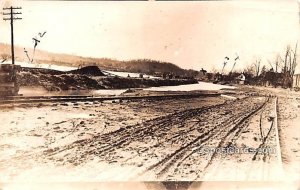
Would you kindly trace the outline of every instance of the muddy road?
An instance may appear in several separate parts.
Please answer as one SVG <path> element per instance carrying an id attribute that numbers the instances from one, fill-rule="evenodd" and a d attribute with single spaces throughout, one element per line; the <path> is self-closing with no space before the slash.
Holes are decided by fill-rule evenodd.
<path id="1" fill-rule="evenodd" d="M 262 179 L 253 168 L 267 162 L 269 168 L 277 164 L 276 126 L 274 108 L 276 104 L 275 98 L 271 97 L 248 96 L 236 99 L 215 98 L 199 98 L 143 102 L 139 101 L 127 102 L 121 104 L 103 103 L 99 106 L 95 105 L 76 105 L 76 107 L 85 108 L 79 112 L 89 111 L 91 118 L 56 121 L 51 121 L 51 117 L 46 117 L 48 125 L 44 127 L 33 127 L 23 133 L 44 140 L 39 146 L 30 145 L 28 149 L 16 148 L 15 154 L 1 156 L 0 163 L 4 180 L 25 180 L 35 175 L 37 180 L 43 172 L 42 179 L 46 181 L 80 180 L 90 179 L 95 180 L 128 180 L 133 181 L 190 180 L 232 179 L 230 180 Z M 245 176 L 240 170 L 238 175 L 228 175 L 227 170 L 233 171 L 243 166 Z M 3 145 L 9 146 L 8 141 L 2 141 L 1 146 L 3 154 L 9 150 Z M 113 126 L 108 125 L 98 126 L 100 122 L 109 123 Z M 272 150 L 268 152 L 257 152 L 258 149 Z M 106 115 L 106 117 L 99 119 L 100 115 Z M 73 109 L 64 105 L 64 109 Z M 132 112 L 138 110 L 138 115 Z M 115 113 L 115 117 L 108 116 Z M 122 119 L 116 117 L 124 115 Z M 91 128 L 98 125 L 97 129 Z M 262 178 L 271 179 L 267 176 Z M 214 178 L 221 175 L 221 178 Z M 59 105 L 56 109 L 60 109 Z"/>

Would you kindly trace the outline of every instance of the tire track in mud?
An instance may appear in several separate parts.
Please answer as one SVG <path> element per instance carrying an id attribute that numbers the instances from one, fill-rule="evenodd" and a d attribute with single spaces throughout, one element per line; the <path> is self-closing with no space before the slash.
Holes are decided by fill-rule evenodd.
<path id="1" fill-rule="evenodd" d="M 244 122 L 243 125 L 246 125 L 246 127 L 242 129 L 243 128 L 239 128 L 237 132 L 233 137 L 232 140 L 230 137 L 229 140 L 228 146 L 235 143 L 236 139 L 237 141 L 238 139 L 244 130 L 249 127 L 250 122 L 255 115 L 257 115 L 257 113 L 254 115 L 253 115 Z M 258 112 L 263 112 L 266 110 L 268 110 L 273 106 L 273 102 L 274 98 L 270 97 L 269 96 L 265 104 Z M 222 160 L 219 155 L 218 160 L 219 158 L 218 163 L 214 163 L 214 165 L 217 164 L 217 166 L 213 168 L 215 171 L 216 172 L 218 171 L 221 166 L 221 165 L 224 161 L 226 156 L 229 156 L 226 154 L 224 158 L 222 155 Z M 269 157 L 271 155 L 264 153 L 262 154 L 264 163 L 267 156 Z M 255 156 L 253 157 L 249 157 L 249 161 L 251 162 L 251 169 L 248 171 L 251 171 L 252 170 L 253 162 L 250 161 L 253 160 L 254 157 L 257 157 Z M 269 133 L 272 127 L 271 125 L 271 128 L 268 129 L 268 133 Z M 203 174 L 204 176 L 206 172 L 207 174 L 207 169 L 206 169 L 204 174 Z M 257 147 L 259 148 L 262 146 L 260 145 Z M 255 155 L 259 156 L 257 154 L 257 153 Z M 250 177 L 246 177 L 247 179 Z M 205 178 L 204 180 L 206 180 Z M 267 138 L 268 140 L 268 137 Z"/>
<path id="2" fill-rule="evenodd" d="M 70 163 L 75 165 L 82 164 L 87 161 L 87 157 L 92 156 L 100 157 L 105 161 L 112 160 L 111 156 L 118 155 L 118 151 L 125 151 L 133 142 L 144 146 L 148 144 L 144 137 L 156 138 L 160 138 L 161 141 L 153 145 L 146 147 L 133 147 L 135 151 L 146 154 L 150 152 L 154 152 L 160 148 L 167 149 L 168 153 L 159 157 L 155 164 L 149 166 L 145 166 L 138 171 L 143 171 L 142 176 L 150 172 L 154 172 L 160 179 L 170 173 L 175 172 L 176 166 L 180 167 L 190 156 L 197 152 L 199 147 L 213 139 L 224 140 L 234 138 L 238 132 L 242 130 L 242 124 L 262 107 L 265 103 L 265 98 L 260 99 L 256 97 L 248 97 L 241 99 L 231 100 L 221 104 L 185 110 L 149 120 L 142 123 L 125 127 L 109 133 L 95 136 L 89 139 L 85 139 L 76 141 L 71 144 L 47 150 L 39 154 L 31 155 L 34 160 L 38 162 L 53 161 L 57 164 L 61 164 L 61 158 Z M 120 160 L 115 161 L 126 165 L 129 160 L 133 160 L 141 155 L 132 154 Z M 175 143 L 181 147 L 176 150 L 172 149 L 168 150 L 169 143 Z M 210 165 L 213 161 L 214 157 L 213 155 L 207 165 Z M 67 156 L 63 155 L 64 151 L 72 153 Z M 221 142 L 215 146 L 223 146 Z M 181 133 L 179 129 L 185 129 Z M 191 134 L 196 132 L 197 135 Z M 183 137 L 183 142 L 180 141 Z"/>
<path id="3" fill-rule="evenodd" d="M 187 158 L 201 149 L 201 145 L 203 145 L 207 142 L 213 138 L 216 138 L 223 133 L 225 133 L 225 136 L 220 138 L 221 139 L 217 147 L 223 147 L 227 139 L 230 135 L 234 135 L 231 139 L 238 135 L 246 125 L 246 121 L 248 121 L 251 116 L 264 107 L 267 102 L 266 100 L 262 105 L 258 105 L 258 107 L 254 107 L 249 113 L 246 113 L 250 110 L 243 110 L 247 112 L 242 112 L 239 114 L 234 116 L 220 125 L 215 125 L 209 130 L 201 135 L 197 138 L 186 145 L 177 150 L 159 162 L 151 166 L 144 171 L 143 175 L 147 174 L 147 172 L 155 172 L 159 178 L 165 179 L 164 175 L 169 173 L 172 168 L 173 170 L 171 173 L 178 169 Z M 205 171 L 209 167 L 217 154 L 213 154 L 204 169 Z"/>
<path id="4" fill-rule="evenodd" d="M 28 159 L 38 161 L 46 161 L 50 159 L 53 161 L 54 159 L 50 157 L 70 150 L 75 152 L 86 146 L 92 147 L 96 147 L 96 150 L 92 150 L 85 152 L 83 157 L 90 154 L 97 154 L 97 156 L 103 155 L 116 149 L 127 145 L 131 142 L 144 138 L 145 135 L 155 135 L 152 133 L 158 130 L 165 126 L 179 125 L 180 124 L 187 119 L 204 111 L 225 104 L 225 103 L 208 106 L 203 106 L 198 108 L 190 109 L 174 113 L 145 121 L 145 122 L 134 125 L 127 126 L 126 128 L 121 128 L 115 131 L 110 132 L 105 134 L 95 136 L 89 139 L 84 139 L 75 141 L 71 144 L 59 147 L 56 147 L 41 151 L 33 153 L 29 152 L 21 155 L 17 155 L 11 158 L 11 160 L 15 160 L 15 167 L 20 160 Z M 6 160 L 0 161 L 1 162 L 5 163 Z M 71 150 L 76 148 L 78 150 Z M 55 160 L 61 160 L 59 158 Z M 75 158 L 70 158 L 71 160 Z"/>
<path id="5" fill-rule="evenodd" d="M 133 141 L 138 141 L 146 136 L 156 136 L 160 134 L 155 134 L 159 129 L 160 132 L 167 131 L 166 127 L 170 126 L 181 125 L 187 120 L 203 112 L 210 112 L 211 109 L 223 105 L 223 104 L 216 105 L 198 108 L 187 110 L 152 119 L 144 122 L 140 124 L 129 126 L 125 128 L 121 128 L 115 131 L 101 135 L 96 136 L 91 139 L 87 139 L 76 141 L 70 145 L 65 146 L 61 149 L 57 149 L 49 150 L 45 152 L 45 156 L 51 156 L 64 151 L 69 150 L 73 148 L 78 148 L 86 146 L 90 143 L 90 145 L 97 144 L 97 142 L 106 142 L 107 145 L 102 146 L 97 148 L 97 152 L 103 154 L 107 153 L 113 149 L 119 148 L 123 145 L 127 145 Z M 94 149 L 86 153 L 94 153 Z"/>
<path id="6" fill-rule="evenodd" d="M 147 136 L 152 136 L 160 137 L 164 139 L 160 144 L 165 144 L 168 140 L 172 139 L 176 140 L 183 135 L 188 136 L 193 131 L 201 129 L 202 134 L 190 141 L 184 144 L 177 150 L 155 164 L 147 168 L 145 172 L 151 171 L 155 171 L 159 177 L 163 175 L 169 171 L 169 168 L 173 167 L 175 163 L 179 164 L 185 160 L 188 156 L 193 154 L 197 150 L 192 149 L 208 141 L 213 138 L 215 138 L 229 126 L 244 121 L 244 114 L 250 110 L 245 108 L 238 114 L 235 113 L 237 105 L 253 104 L 252 110 L 261 105 L 260 102 L 252 103 L 251 98 L 246 98 L 227 103 L 205 107 L 187 110 L 161 117 L 146 121 L 141 124 L 131 126 L 109 133 L 85 140 L 81 140 L 66 146 L 47 152 L 42 156 L 45 158 L 49 157 L 64 151 L 73 149 L 72 152 L 77 152 L 77 150 L 83 149 L 88 146 L 90 147 L 85 151 L 80 152 L 81 156 L 83 159 L 88 155 L 93 155 L 100 156 L 106 160 L 109 160 L 110 153 L 114 152 L 129 145 L 132 142 L 138 142 L 143 140 Z M 218 113 L 219 117 L 215 122 L 209 123 L 204 130 L 199 124 L 203 119 L 204 121 L 213 113 Z M 184 126 L 186 129 L 185 133 L 178 135 L 178 133 L 170 134 L 170 129 L 179 126 Z M 141 153 L 146 152 L 150 149 L 154 149 L 158 146 L 151 146 L 140 151 Z M 72 164 L 72 160 L 76 160 L 77 155 L 67 158 Z M 218 121 L 227 114 L 227 120 L 220 122 Z M 196 118 L 200 121 L 195 122 L 191 125 L 191 119 L 193 119 Z M 127 161 L 135 157 L 137 155 L 127 158 Z M 163 138 L 171 134 L 172 138 Z M 254 113 L 251 113 L 245 116 L 249 117 Z M 230 131 L 229 134 L 233 132 L 234 131 Z"/>
<path id="7" fill-rule="evenodd" d="M 230 147 L 239 137 L 241 133 L 245 128 L 249 126 L 249 123 L 252 117 L 256 114 L 261 110 L 265 109 L 266 106 L 269 102 L 269 97 L 261 106 L 256 109 L 251 111 L 248 115 L 243 118 L 231 129 L 229 131 L 221 140 L 217 147 L 217 149 L 223 147 Z M 209 168 L 212 164 L 213 162 L 218 156 L 216 152 L 214 152 L 211 158 L 206 166 L 205 166 L 203 175 L 205 175 L 205 173 Z M 199 178 L 201 176 L 197 176 L 197 177 L 195 180 Z"/>
<path id="8" fill-rule="evenodd" d="M 276 125 L 274 120 L 278 118 L 277 117 L 276 115 L 275 117 L 271 117 L 269 118 L 271 122 L 271 124 L 267 131 L 267 133 L 263 138 L 261 143 L 258 148 L 259 149 L 266 148 L 268 145 L 267 141 L 270 139 L 272 130 L 278 130 L 273 128 L 277 127 L 273 125 Z M 262 159 L 265 163 L 266 161 L 266 160 L 269 155 L 268 153 L 264 152 L 263 151 Z M 256 160 L 257 158 L 258 157 L 262 155 L 259 155 L 259 152 L 256 152 L 253 157 L 252 160 Z M 277 107 L 277 99 L 275 99 L 276 103 L 275 101 L 275 107 Z M 277 112 L 277 109 L 275 109 L 276 111 Z M 275 114 L 277 115 L 277 113 Z M 280 148 L 279 146 L 278 148 Z"/>
<path id="9" fill-rule="evenodd" d="M 227 142 L 226 146 L 223 145 L 225 144 L 224 140 L 225 136 L 222 140 L 224 142 L 220 142 L 218 146 L 217 145 L 217 149 L 222 147 L 230 147 L 230 146 L 239 136 L 243 129 L 249 125 L 248 120 L 249 122 L 248 118 L 242 125 L 242 126 L 237 129 L 235 133 L 235 131 L 229 134 L 233 136 L 232 137 L 229 142 Z M 177 168 L 181 166 L 183 162 L 187 159 L 193 154 L 200 150 L 205 144 L 206 146 L 206 142 L 205 142 L 201 145 L 203 146 L 199 145 L 200 147 L 195 149 L 193 148 L 191 152 L 187 155 L 177 164 Z M 212 155 L 212 156 L 208 163 L 204 168 L 203 170 L 206 171 L 213 161 L 217 156 L 216 154 L 214 155 Z M 198 180 L 196 179 L 200 178 L 200 173 L 202 173 L 198 170 L 194 172 L 198 175 L 192 180 Z M 215 136 L 219 135 L 222 131 L 219 132 L 219 133 L 215 135 Z M 205 173 L 204 171 L 203 173 Z"/>

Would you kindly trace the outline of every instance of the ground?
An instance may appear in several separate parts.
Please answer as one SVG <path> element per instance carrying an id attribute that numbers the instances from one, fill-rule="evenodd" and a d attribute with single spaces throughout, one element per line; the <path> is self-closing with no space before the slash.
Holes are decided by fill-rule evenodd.
<path id="1" fill-rule="evenodd" d="M 177 180 L 190 181 L 208 180 L 251 181 L 272 181 L 299 180 L 299 115 L 300 95 L 296 93 L 290 94 L 283 90 L 274 90 L 258 88 L 243 88 L 227 96 L 160 100 L 141 100 L 117 102 L 78 102 L 58 104 L 26 105 L 5 108 L 1 107 L 0 160 L 0 181 L 44 181 L 48 182 L 67 181 L 171 181 Z M 256 154 L 255 150 L 265 151 Z"/>

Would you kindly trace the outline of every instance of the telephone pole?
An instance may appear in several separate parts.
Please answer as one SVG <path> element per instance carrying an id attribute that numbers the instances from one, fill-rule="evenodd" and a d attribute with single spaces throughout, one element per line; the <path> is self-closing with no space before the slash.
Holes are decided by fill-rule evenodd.
<path id="1" fill-rule="evenodd" d="M 13 16 L 23 14 L 20 12 L 14 12 L 14 10 L 19 10 L 23 8 L 19 7 L 11 7 L 13 6 L 7 8 L 3 8 L 4 11 L 9 10 L 9 13 L 3 13 L 3 15 L 7 15 L 11 16 L 7 18 L 3 18 L 4 21 L 9 20 L 10 20 L 11 28 L 11 50 L 12 62 L 13 66 L 15 64 L 14 49 L 14 42 L 13 25 L 13 21 L 15 20 L 19 20 L 23 19 L 16 16 L 16 17 Z"/>

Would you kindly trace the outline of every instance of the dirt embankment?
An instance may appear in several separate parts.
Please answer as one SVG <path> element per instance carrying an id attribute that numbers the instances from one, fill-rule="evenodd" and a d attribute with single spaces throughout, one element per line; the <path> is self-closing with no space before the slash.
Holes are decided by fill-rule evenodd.
<path id="1" fill-rule="evenodd" d="M 65 72 L 48 69 L 44 69 L 22 68 L 22 69 L 18 76 L 18 79 L 20 86 L 43 86 L 46 90 L 51 91 L 86 89 L 115 89 L 138 88 L 154 87 L 163 86 L 171 86 L 197 83 L 197 80 L 191 79 L 161 79 L 137 78 L 111 77 L 105 76 L 98 67 L 94 66 L 89 66 L 77 70 Z"/>

